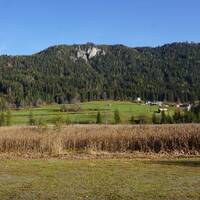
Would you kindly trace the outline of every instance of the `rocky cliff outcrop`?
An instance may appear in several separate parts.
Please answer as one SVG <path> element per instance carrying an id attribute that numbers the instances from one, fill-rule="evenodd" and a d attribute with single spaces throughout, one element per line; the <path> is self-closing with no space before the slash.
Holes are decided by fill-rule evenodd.
<path id="1" fill-rule="evenodd" d="M 86 48 L 82 48 L 79 46 L 77 50 L 77 57 L 78 59 L 81 58 L 85 60 L 87 63 L 88 61 L 89 60 L 98 55 L 104 55 L 106 54 L 104 50 L 101 49 L 94 46 L 93 46 Z"/>

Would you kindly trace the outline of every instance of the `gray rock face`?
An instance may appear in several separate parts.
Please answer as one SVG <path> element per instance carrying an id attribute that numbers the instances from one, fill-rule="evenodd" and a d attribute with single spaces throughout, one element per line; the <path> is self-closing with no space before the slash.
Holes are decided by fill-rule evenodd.
<path id="1" fill-rule="evenodd" d="M 79 46 L 77 49 L 77 57 L 78 59 L 81 58 L 85 60 L 87 62 L 94 57 L 98 55 L 103 55 L 104 57 L 106 53 L 105 52 L 105 51 L 99 48 L 93 46 L 88 48 L 89 49 L 83 49 Z"/>
<path id="2" fill-rule="evenodd" d="M 77 52 L 77 57 L 78 59 L 81 58 L 85 60 L 87 63 L 88 60 L 86 52 L 87 51 L 81 50 L 81 47 Z"/>
<path id="3" fill-rule="evenodd" d="M 89 48 L 87 52 L 89 60 L 90 59 L 94 57 L 101 52 L 101 51 L 102 50 L 95 47 L 91 47 L 93 48 Z"/>
<path id="4" fill-rule="evenodd" d="M 74 56 L 70 56 L 70 58 L 74 63 L 79 59 Z"/>

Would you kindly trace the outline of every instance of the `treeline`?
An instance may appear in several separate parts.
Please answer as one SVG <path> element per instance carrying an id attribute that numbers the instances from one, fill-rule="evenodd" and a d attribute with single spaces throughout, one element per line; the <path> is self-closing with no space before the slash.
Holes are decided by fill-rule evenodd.
<path id="1" fill-rule="evenodd" d="M 73 103 L 79 101 L 89 101 L 103 99 L 126 100 L 133 100 L 137 97 L 141 97 L 143 100 L 160 101 L 168 101 L 173 102 L 177 101 L 186 102 L 192 102 L 200 99 L 200 44 L 182 43 L 176 43 L 155 48 L 130 48 L 120 45 L 109 46 L 105 45 L 96 46 L 106 53 L 103 55 L 97 55 L 87 62 L 83 59 L 77 57 L 77 51 L 78 45 L 69 46 L 63 45 L 53 47 L 32 56 L 0 56 L 0 108 L 2 111 L 6 107 L 18 108 L 28 106 L 38 106 L 47 103 Z M 86 50 L 95 45 L 91 44 L 86 44 L 79 47 Z"/>
<path id="2" fill-rule="evenodd" d="M 148 120 L 146 116 L 140 116 L 136 118 L 135 119 L 133 115 L 130 120 L 131 124 L 145 124 L 149 123 L 156 124 L 170 124 L 189 123 L 200 123 L 200 104 L 192 106 L 192 107 L 190 111 L 186 110 L 182 110 L 178 108 L 175 110 L 173 114 L 163 111 L 158 115 L 159 114 L 155 113 L 152 116 L 151 121 Z"/>
<path id="3" fill-rule="evenodd" d="M 200 113 L 197 114 L 197 115 L 191 111 L 189 111 L 181 112 L 180 110 L 176 110 L 173 115 L 167 114 L 163 111 L 160 116 L 156 116 L 156 114 L 153 114 L 152 119 L 152 123 L 155 124 L 171 124 L 188 123 L 200 123 Z"/>

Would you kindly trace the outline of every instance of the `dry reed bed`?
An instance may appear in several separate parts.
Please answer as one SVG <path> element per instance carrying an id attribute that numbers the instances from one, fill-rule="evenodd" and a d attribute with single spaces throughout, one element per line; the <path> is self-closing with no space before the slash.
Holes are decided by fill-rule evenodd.
<path id="1" fill-rule="evenodd" d="M 73 125 L 64 127 L 59 130 L 55 130 L 51 127 L 44 129 L 33 127 L 8 127 L 0 128 L 0 153 L 34 153 L 54 155 L 57 154 L 63 154 L 70 151 L 76 152 L 87 151 L 118 153 L 130 153 L 134 152 L 157 153 L 176 153 L 178 152 L 184 154 L 200 154 L 200 125 L 196 124 L 183 124 L 181 125 L 144 125 L 140 126 L 122 125 L 110 125 L 106 126 L 102 125 Z"/>

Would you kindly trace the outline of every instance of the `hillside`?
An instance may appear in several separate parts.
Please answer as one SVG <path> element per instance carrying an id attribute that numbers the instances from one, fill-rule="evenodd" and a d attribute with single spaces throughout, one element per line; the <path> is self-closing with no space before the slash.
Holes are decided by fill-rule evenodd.
<path id="1" fill-rule="evenodd" d="M 121 45 L 96 45 L 89 43 L 84 45 L 74 45 L 70 46 L 64 45 L 54 46 L 33 55 L 27 56 L 8 56 L 4 55 L 0 56 L 0 96 L 1 102 L 7 102 L 18 107 L 26 105 L 34 105 L 42 101 L 59 103 L 70 102 L 75 100 L 88 101 L 101 99 L 130 100 L 134 99 L 138 96 L 145 100 L 158 100 L 177 101 L 179 100 L 183 102 L 192 101 L 200 99 L 200 44 L 188 43 L 175 43 L 153 48 L 146 47 L 142 48 L 131 48 Z"/>

